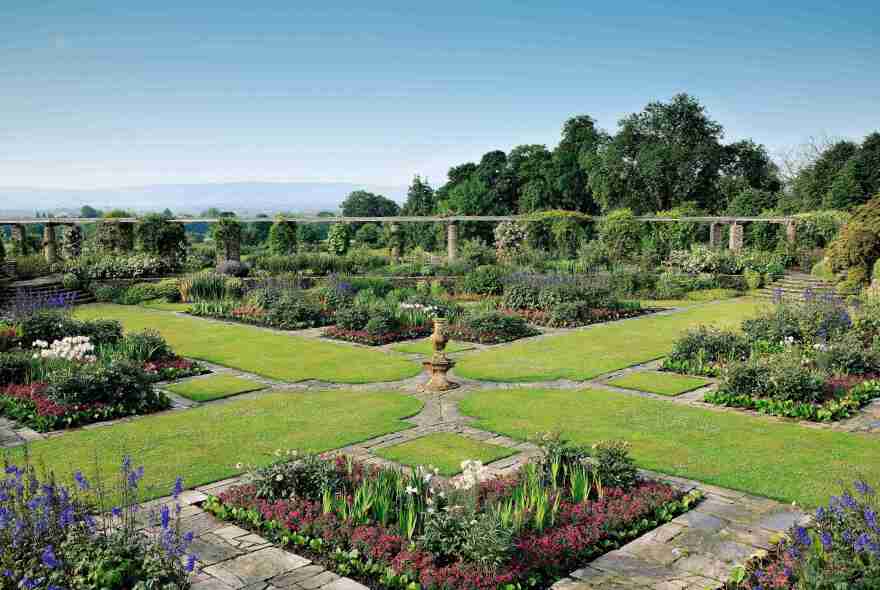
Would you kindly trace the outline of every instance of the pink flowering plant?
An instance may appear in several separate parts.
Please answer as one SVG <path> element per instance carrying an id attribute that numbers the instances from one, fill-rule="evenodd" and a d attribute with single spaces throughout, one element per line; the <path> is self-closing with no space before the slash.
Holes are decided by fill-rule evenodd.
<path id="1" fill-rule="evenodd" d="M 285 455 L 274 464 L 251 472 L 250 481 L 209 499 L 205 508 L 220 518 L 235 521 L 344 575 L 354 577 L 372 588 L 419 589 L 486 589 L 545 588 L 588 561 L 671 519 L 689 509 L 700 498 L 698 493 L 685 494 L 667 484 L 640 479 L 622 443 L 604 443 L 592 449 L 581 449 L 550 438 L 543 457 L 510 476 L 493 479 L 478 461 L 464 461 L 461 475 L 446 480 L 429 467 L 408 471 L 368 466 L 343 455 L 330 460 L 314 456 Z"/>

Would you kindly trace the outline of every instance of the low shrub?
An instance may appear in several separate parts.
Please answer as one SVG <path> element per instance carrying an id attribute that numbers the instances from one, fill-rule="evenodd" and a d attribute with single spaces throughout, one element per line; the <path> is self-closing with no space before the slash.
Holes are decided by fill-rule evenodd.
<path id="1" fill-rule="evenodd" d="M 281 296 L 267 308 L 264 321 L 269 325 L 281 329 L 292 330 L 317 327 L 326 325 L 327 318 L 318 302 L 312 300 L 297 292 L 290 292 Z"/>
<path id="2" fill-rule="evenodd" d="M 367 308 L 355 306 L 338 309 L 335 314 L 335 322 L 338 327 L 345 330 L 360 330 L 364 329 L 370 319 L 370 312 Z"/>
<path id="3" fill-rule="evenodd" d="M 159 409 L 163 409 L 169 405 L 167 398 L 155 390 L 140 365 L 122 361 L 105 365 L 100 363 L 87 363 L 72 365 L 69 371 L 59 372 L 51 375 L 46 393 L 48 398 L 58 403 L 67 405 L 100 404 L 122 407 L 132 413 L 146 413 Z"/>
<path id="4" fill-rule="evenodd" d="M 489 344 L 507 342 L 536 335 L 540 333 L 529 325 L 521 317 L 495 312 L 485 312 L 467 316 L 461 323 L 450 327 L 450 337 L 459 340 Z"/>
<path id="5" fill-rule="evenodd" d="M 706 365 L 719 363 L 724 364 L 734 361 L 747 359 L 750 351 L 749 343 L 737 333 L 711 328 L 704 326 L 700 326 L 694 329 L 689 330 L 674 343 L 672 350 L 667 358 L 671 361 Z"/>
<path id="6" fill-rule="evenodd" d="M 179 266 L 175 261 L 148 254 L 117 255 L 103 254 L 88 254 L 69 260 L 65 264 L 65 271 L 75 274 L 84 284 L 94 280 L 123 279 L 135 279 L 160 276 L 171 274 L 179 270 Z"/>
<path id="7" fill-rule="evenodd" d="M 31 367 L 32 353 L 22 351 L 0 352 L 0 386 L 3 386 L 16 383 L 25 383 Z"/>
<path id="8" fill-rule="evenodd" d="M 21 346 L 26 349 L 31 348 L 36 340 L 51 342 L 70 336 L 88 336 L 94 345 L 110 344 L 119 340 L 122 336 L 122 328 L 119 322 L 112 320 L 91 320 L 83 321 L 75 319 L 65 312 L 52 310 L 40 310 L 30 315 L 19 323 L 20 341 Z"/>
<path id="9" fill-rule="evenodd" d="M 804 364 L 799 353 L 774 354 L 769 359 L 751 359 L 746 361 L 730 363 L 725 369 L 719 389 L 731 394 L 763 398 L 770 398 L 780 401 L 788 401 L 812 403 L 821 402 L 826 394 L 824 374 Z"/>
<path id="10" fill-rule="evenodd" d="M 468 294 L 485 295 L 499 295 L 503 292 L 504 282 L 503 282 L 506 272 L 504 268 L 498 266 L 488 265 L 484 265 L 476 268 L 465 276 L 461 282 L 461 291 Z"/>
<path id="11" fill-rule="evenodd" d="M 15 269 L 16 275 L 18 279 L 27 280 L 49 275 L 52 271 L 52 268 L 43 255 L 39 254 L 18 256 L 14 259 L 16 263 Z"/>
<path id="12" fill-rule="evenodd" d="M 239 277 L 239 278 L 248 276 L 250 272 L 250 265 L 245 262 L 234 260 L 226 260 L 217 264 L 215 268 L 215 272 L 221 275 L 232 277 Z"/>
<path id="13" fill-rule="evenodd" d="M 750 290 L 754 290 L 758 289 L 762 287 L 764 283 L 764 275 L 758 271 L 746 269 L 743 274 L 747 285 Z"/>

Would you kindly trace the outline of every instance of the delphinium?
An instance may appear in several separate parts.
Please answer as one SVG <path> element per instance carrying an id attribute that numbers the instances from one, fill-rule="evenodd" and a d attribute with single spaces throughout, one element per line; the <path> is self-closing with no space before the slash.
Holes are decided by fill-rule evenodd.
<path id="1" fill-rule="evenodd" d="M 195 565 L 196 557 L 187 551 L 192 539 L 191 533 L 183 534 L 180 527 L 180 505 L 177 500 L 184 486 L 180 478 L 174 483 L 173 502 L 142 513 L 139 505 L 144 469 L 134 467 L 127 456 L 123 461 L 114 485 L 107 487 L 98 476 L 92 482 L 78 470 L 70 486 L 63 485 L 51 474 L 42 477 L 30 463 L 14 464 L 6 461 L 0 485 L 0 589 L 57 590 L 84 588 L 162 588 L 166 590 L 181 590 L 189 587 L 189 577 Z"/>
<path id="2" fill-rule="evenodd" d="M 773 549 L 769 557 L 733 573 L 740 587 L 748 590 L 817 589 L 830 589 L 866 590 L 880 587 L 880 525 L 878 521 L 879 502 L 875 490 L 864 481 L 859 480 L 854 483 L 853 490 L 845 490 L 841 495 L 832 497 L 827 505 L 817 508 L 810 526 L 796 526 L 786 538 Z"/>

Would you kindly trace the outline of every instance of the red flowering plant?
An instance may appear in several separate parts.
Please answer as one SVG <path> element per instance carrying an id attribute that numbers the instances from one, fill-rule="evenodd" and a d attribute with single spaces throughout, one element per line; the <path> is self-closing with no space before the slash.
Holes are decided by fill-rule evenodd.
<path id="1" fill-rule="evenodd" d="M 312 455 L 285 458 L 251 473 L 251 483 L 230 489 L 208 500 L 205 507 L 216 515 L 262 532 L 344 575 L 353 576 L 373 588 L 408 588 L 465 590 L 547 586 L 596 556 L 610 550 L 688 510 L 700 498 L 698 493 L 685 494 L 667 484 L 639 479 L 623 444 L 614 443 L 586 451 L 553 438 L 543 456 L 509 477 L 488 479 L 485 468 L 476 460 L 462 463 L 463 474 L 447 480 L 422 467 L 407 473 L 397 469 L 369 467 L 345 456 L 328 461 Z"/>

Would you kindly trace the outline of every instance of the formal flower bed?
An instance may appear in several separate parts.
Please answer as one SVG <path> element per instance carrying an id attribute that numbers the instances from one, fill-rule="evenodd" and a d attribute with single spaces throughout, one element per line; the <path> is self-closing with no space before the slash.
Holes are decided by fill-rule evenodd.
<path id="1" fill-rule="evenodd" d="M 173 502 L 156 507 L 148 513 L 138 508 L 143 468 L 134 468 L 126 457 L 113 485 L 92 485 L 82 473 L 77 472 L 72 486 L 61 485 L 51 474 L 42 478 L 32 466 L 5 463 L 0 488 L 0 590 L 92 590 L 98 588 L 112 590 L 147 589 L 184 590 L 190 587 L 190 576 L 197 558 L 189 550 L 193 534 L 181 532 L 179 518 L 181 507 L 176 501 L 182 490 L 182 480 L 178 479 L 174 487 Z M 107 504 L 109 498 L 117 498 L 118 504 Z M 150 534 L 141 534 L 145 523 Z"/>
<path id="2" fill-rule="evenodd" d="M 880 303 L 870 302 L 860 308 L 854 319 L 845 303 L 834 297 L 815 297 L 808 292 L 803 302 L 780 304 L 760 316 L 743 322 L 741 332 L 722 331 L 702 327 L 691 331 L 678 340 L 663 365 L 664 369 L 683 373 L 721 377 L 718 389 L 705 395 L 706 402 L 752 410 L 768 414 L 813 421 L 828 422 L 852 417 L 863 405 L 880 396 L 880 335 L 877 322 Z"/>
<path id="3" fill-rule="evenodd" d="M 422 324 L 379 333 L 372 333 L 367 330 L 348 330 L 339 326 L 331 326 L 324 330 L 323 336 L 327 338 L 342 340 L 372 346 L 379 346 L 396 342 L 423 338 L 430 335 L 433 329 L 430 325 Z"/>
<path id="4" fill-rule="evenodd" d="M 867 590 L 880 587 L 880 527 L 878 523 L 878 500 L 875 490 L 864 481 L 856 481 L 853 490 L 844 491 L 840 496 L 832 497 L 828 505 L 817 508 L 812 523 L 807 527 L 796 527 L 765 556 L 754 560 L 734 570 L 725 590 L 774 590 L 827 589 Z"/>
<path id="5" fill-rule="evenodd" d="M 521 316 L 530 324 L 556 328 L 573 328 L 611 321 L 642 316 L 654 312 L 649 309 L 644 309 L 636 305 L 630 307 L 612 308 L 592 308 L 587 305 L 578 303 L 557 304 L 551 311 L 535 310 L 507 310 L 508 312 Z"/>
<path id="6" fill-rule="evenodd" d="M 603 443 L 592 449 L 575 448 L 553 440 L 544 447 L 544 455 L 511 477 L 487 480 L 479 462 L 465 461 L 462 476 L 446 482 L 423 468 L 409 474 L 397 470 L 369 467 L 343 456 L 331 461 L 312 456 L 289 458 L 252 473 L 252 483 L 236 487 L 206 501 L 206 509 L 221 518 L 242 524 L 344 575 L 354 577 L 372 588 L 419 589 L 486 589 L 545 588 L 588 561 L 687 511 L 699 498 L 698 494 L 684 495 L 666 484 L 639 479 L 622 443 Z"/>
<path id="7" fill-rule="evenodd" d="M 171 404 L 166 395 L 154 388 L 153 383 L 200 374 L 205 371 L 199 364 L 177 357 L 158 333 L 150 331 L 122 335 L 121 326 L 116 322 L 82 322 L 70 317 L 63 311 L 43 309 L 19 319 L 11 329 L 14 333 L 7 351 L 0 353 L 0 414 L 39 431 L 47 431 L 78 426 L 104 420 L 155 412 L 169 408 Z"/>

